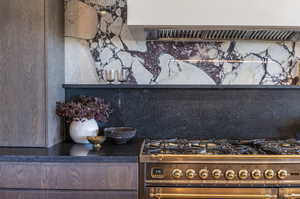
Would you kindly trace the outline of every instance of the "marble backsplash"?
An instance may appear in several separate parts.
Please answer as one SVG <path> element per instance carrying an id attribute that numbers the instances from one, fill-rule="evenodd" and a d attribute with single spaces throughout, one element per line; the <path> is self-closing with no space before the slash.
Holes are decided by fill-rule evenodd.
<path id="1" fill-rule="evenodd" d="M 72 38 L 66 38 L 66 83 L 72 83 L 76 84 L 85 83 L 103 83 L 103 69 L 123 69 L 127 70 L 129 75 L 127 83 L 136 84 L 200 84 L 223 85 L 243 84 L 260 85 L 293 85 L 298 83 L 299 68 L 298 63 L 300 56 L 300 44 L 292 42 L 281 43 L 269 42 L 244 41 L 206 42 L 144 41 L 142 30 L 130 30 L 126 24 L 127 6 L 125 0 L 80 0 L 99 11 L 99 18 L 98 31 L 96 37 L 91 40 L 80 40 Z M 107 14 L 102 15 L 103 11 Z"/>

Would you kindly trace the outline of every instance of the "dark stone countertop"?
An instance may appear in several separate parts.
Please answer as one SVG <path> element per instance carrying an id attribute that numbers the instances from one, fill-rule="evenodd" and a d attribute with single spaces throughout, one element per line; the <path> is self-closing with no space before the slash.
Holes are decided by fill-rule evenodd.
<path id="1" fill-rule="evenodd" d="M 0 147 L 0 161 L 17 162 L 138 162 L 139 156 L 140 151 L 143 140 L 141 139 L 136 139 L 124 145 L 117 145 L 107 142 L 104 143 L 99 151 L 94 150 L 92 145 L 88 144 L 84 145 L 71 143 L 61 143 L 54 146 L 50 148 L 24 148 L 4 147 Z"/>

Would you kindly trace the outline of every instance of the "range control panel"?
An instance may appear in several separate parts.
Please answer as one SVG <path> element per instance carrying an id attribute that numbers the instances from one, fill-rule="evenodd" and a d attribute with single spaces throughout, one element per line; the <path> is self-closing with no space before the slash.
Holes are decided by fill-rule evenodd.
<path id="1" fill-rule="evenodd" d="M 240 183 L 246 182 L 250 183 L 290 183 L 300 183 L 300 164 L 170 164 L 152 163 L 146 165 L 146 179 L 151 181 L 152 180 L 174 181 L 178 182 L 182 181 L 187 182 L 192 182 L 194 181 L 206 183 L 210 182 L 215 183 L 221 182 Z"/>

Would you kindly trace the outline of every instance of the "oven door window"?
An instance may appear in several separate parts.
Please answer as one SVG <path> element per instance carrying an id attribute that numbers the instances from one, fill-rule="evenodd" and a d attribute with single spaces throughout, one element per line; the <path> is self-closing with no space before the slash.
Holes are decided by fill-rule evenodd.
<path id="1" fill-rule="evenodd" d="M 273 199 L 278 198 L 278 194 L 276 189 L 244 188 L 148 188 L 146 192 L 148 196 L 144 198 L 151 199 Z"/>

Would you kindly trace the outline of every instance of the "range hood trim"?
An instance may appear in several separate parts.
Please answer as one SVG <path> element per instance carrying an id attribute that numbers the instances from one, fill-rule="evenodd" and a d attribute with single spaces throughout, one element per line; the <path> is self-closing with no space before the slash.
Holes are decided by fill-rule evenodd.
<path id="1" fill-rule="evenodd" d="M 149 25 L 145 26 L 141 25 L 133 25 L 127 24 L 129 28 L 143 28 L 146 30 L 152 30 L 157 29 L 155 30 L 164 29 L 184 30 L 188 29 L 191 30 L 280 30 L 299 31 L 300 33 L 300 27 L 292 26 L 253 26 L 233 25 L 227 25 L 229 26 L 221 25 L 208 26 L 202 25 L 196 25 L 198 26 L 192 25 Z"/>
<path id="2" fill-rule="evenodd" d="M 272 35 L 272 31 L 282 31 L 282 34 L 275 38 L 276 41 L 285 41 L 287 40 L 298 41 L 300 37 L 300 26 L 298 10 L 300 10 L 300 1 L 292 0 L 263 0 L 265 1 L 257 0 L 185 0 L 184 3 L 180 0 L 128 0 L 127 25 L 131 28 L 144 28 L 146 32 L 153 31 L 165 31 L 169 30 L 184 31 L 188 30 L 201 31 L 260 31 L 264 34 L 257 37 L 260 40 L 272 40 L 274 37 L 267 35 Z M 284 37 L 283 35 L 287 35 L 292 32 L 296 37 Z M 236 38 L 239 39 L 247 39 L 256 40 L 256 37 L 249 37 L 245 38 Z M 177 39 L 185 40 L 190 38 L 180 38 L 172 38 L 172 40 Z M 224 38 L 213 37 L 222 41 Z M 170 38 L 162 38 L 166 40 Z M 221 33 L 215 35 L 222 35 Z"/>
<path id="3" fill-rule="evenodd" d="M 214 40 L 212 41 L 237 40 L 252 40 L 275 41 L 300 41 L 300 30 L 282 29 L 275 28 L 273 29 L 265 29 L 256 27 L 252 29 L 248 28 L 235 28 L 222 29 L 221 27 L 213 29 L 214 28 L 204 29 L 205 28 L 197 29 L 198 28 L 190 29 L 184 28 L 180 27 L 180 28 L 175 29 L 170 28 L 162 29 L 157 28 L 153 29 L 145 28 L 145 36 L 147 41 L 168 41 L 172 40 L 179 41 L 209 41 Z"/>

